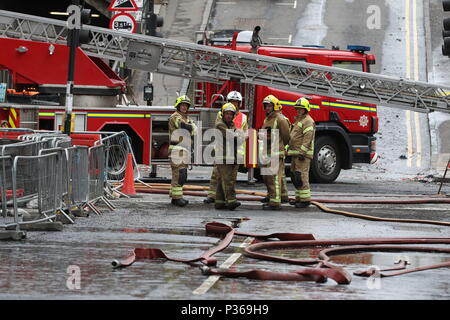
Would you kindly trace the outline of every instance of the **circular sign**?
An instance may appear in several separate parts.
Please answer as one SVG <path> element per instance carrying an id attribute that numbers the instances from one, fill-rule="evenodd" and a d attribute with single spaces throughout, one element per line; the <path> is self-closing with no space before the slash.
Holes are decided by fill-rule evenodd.
<path id="1" fill-rule="evenodd" d="M 134 17 L 127 13 L 120 13 L 115 15 L 111 18 L 109 28 L 115 31 L 118 31 L 130 33 L 134 33 L 136 28 L 136 22 L 134 18 Z"/>

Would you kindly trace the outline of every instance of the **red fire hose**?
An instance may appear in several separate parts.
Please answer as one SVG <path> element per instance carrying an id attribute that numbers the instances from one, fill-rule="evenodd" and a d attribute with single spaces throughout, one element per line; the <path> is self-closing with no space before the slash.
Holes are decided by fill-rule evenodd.
<path id="1" fill-rule="evenodd" d="M 218 275 L 228 277 L 245 277 L 249 279 L 262 280 L 295 281 L 307 281 L 324 282 L 329 278 L 340 284 L 349 284 L 352 276 L 343 268 L 330 263 L 330 256 L 363 251 L 414 251 L 450 253 L 450 248 L 413 247 L 393 246 L 393 244 L 450 244 L 450 238 L 367 238 L 343 239 L 315 240 L 312 234 L 276 233 L 267 235 L 243 233 L 235 231 L 232 227 L 222 223 L 214 222 L 205 224 L 206 233 L 225 236 L 217 246 L 210 249 L 197 258 L 189 260 L 184 259 L 170 258 L 159 249 L 149 248 L 136 248 L 131 255 L 119 261 L 115 259 L 112 263 L 113 268 L 126 267 L 141 259 L 163 259 L 191 264 L 199 261 L 202 265 L 201 269 L 204 275 Z M 260 270 L 252 270 L 243 272 L 211 268 L 217 265 L 217 260 L 212 257 L 215 253 L 222 251 L 230 244 L 234 235 L 253 237 L 262 240 L 277 238 L 281 240 L 252 244 L 244 250 L 244 255 L 256 259 L 300 265 L 316 265 L 312 268 L 302 268 L 294 272 L 283 273 Z M 293 259 L 257 252 L 261 250 L 286 249 L 302 249 L 313 246 L 328 246 L 345 245 L 344 247 L 330 248 L 322 250 L 317 259 Z M 399 273 L 383 274 L 381 276 L 391 276 L 431 269 L 446 267 L 450 267 L 450 261 L 435 265 L 405 270 L 406 264 L 399 268 L 380 270 L 385 271 L 403 269 Z M 374 274 L 371 270 L 364 272 L 353 273 L 359 276 L 370 276 Z"/>
<path id="2" fill-rule="evenodd" d="M 350 217 L 374 221 L 394 222 L 405 223 L 412 223 L 429 224 L 446 226 L 450 226 L 450 222 L 430 220 L 412 219 L 388 218 L 383 218 L 374 216 L 366 215 L 345 211 L 332 209 L 322 204 L 325 203 L 348 204 L 415 204 L 438 203 L 450 203 L 450 199 L 442 198 L 428 198 L 426 199 L 400 200 L 342 200 L 314 199 L 310 202 L 324 212 L 333 214 L 342 215 Z M 135 191 L 142 193 L 169 194 L 169 189 L 148 188 L 138 187 Z M 191 196 L 205 197 L 207 196 L 206 192 L 184 191 L 183 194 Z M 263 196 L 246 197 L 238 196 L 237 199 L 244 201 L 260 201 Z"/>

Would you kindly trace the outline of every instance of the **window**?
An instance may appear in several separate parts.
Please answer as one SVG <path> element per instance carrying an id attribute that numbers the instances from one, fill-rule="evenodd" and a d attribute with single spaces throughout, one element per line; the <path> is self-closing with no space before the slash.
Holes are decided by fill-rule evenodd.
<path id="1" fill-rule="evenodd" d="M 333 67 L 336 67 L 345 69 L 350 70 L 359 71 L 363 72 L 364 71 L 363 67 L 363 63 L 360 61 L 333 61 Z"/>

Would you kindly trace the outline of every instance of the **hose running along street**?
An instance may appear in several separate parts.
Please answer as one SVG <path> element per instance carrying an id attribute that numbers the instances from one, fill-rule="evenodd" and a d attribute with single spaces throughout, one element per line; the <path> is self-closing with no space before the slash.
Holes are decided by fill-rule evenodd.
<path id="1" fill-rule="evenodd" d="M 431 197 L 418 199 L 414 198 L 405 200 L 344 200 L 322 199 L 312 199 L 311 203 L 322 211 L 326 213 L 341 215 L 349 217 L 373 221 L 404 223 L 411 223 L 428 224 L 444 226 L 450 226 L 450 222 L 430 220 L 391 218 L 385 218 L 333 209 L 324 205 L 324 203 L 341 204 L 432 204 L 450 204 L 450 198 L 445 198 L 441 197 Z M 135 187 L 137 192 L 144 193 L 169 194 L 170 184 L 147 184 L 137 183 Z M 246 197 L 238 196 L 236 200 L 247 201 L 260 201 L 263 197 L 267 196 L 267 193 L 261 192 L 237 189 L 236 194 L 250 195 L 254 197 Z M 182 188 L 184 189 L 183 194 L 191 196 L 202 197 L 206 197 L 207 196 L 206 192 L 209 187 L 186 185 Z M 291 200 L 295 200 L 294 198 L 290 198 Z"/>

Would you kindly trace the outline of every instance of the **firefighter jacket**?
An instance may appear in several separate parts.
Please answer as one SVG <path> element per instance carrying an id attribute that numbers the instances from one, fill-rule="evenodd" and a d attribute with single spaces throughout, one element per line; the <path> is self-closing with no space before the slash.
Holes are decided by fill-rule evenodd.
<path id="1" fill-rule="evenodd" d="M 271 134 L 272 130 L 279 130 L 278 135 L 278 140 L 279 138 L 278 144 L 279 146 L 277 151 L 275 151 L 279 156 L 284 158 L 285 154 L 285 146 L 289 143 L 290 133 L 290 129 L 288 123 L 289 122 L 284 119 L 284 115 L 275 111 L 265 118 L 262 128 L 267 130 L 267 152 L 272 156 L 276 155 L 271 152 L 272 148 Z M 260 148 L 263 146 L 260 144 Z"/>
<path id="2" fill-rule="evenodd" d="M 174 131 L 178 129 L 183 129 L 188 131 L 190 137 L 191 136 L 195 135 L 197 128 L 193 120 L 188 117 L 186 113 L 183 113 L 178 110 L 172 114 L 169 118 L 168 124 L 169 128 L 170 145 L 169 150 L 183 149 L 185 150 L 190 149 L 192 139 L 183 139 L 183 137 L 179 135 L 173 135 Z"/>
<path id="3" fill-rule="evenodd" d="M 314 154 L 315 123 L 309 114 L 304 115 L 296 117 L 291 132 L 288 149 L 288 156 L 302 156 L 306 158 L 312 159 Z"/>
<path id="4" fill-rule="evenodd" d="M 221 139 L 216 139 L 215 149 L 215 154 L 216 164 L 238 164 L 238 157 L 241 157 L 243 154 L 243 131 L 236 128 L 234 121 L 228 124 L 224 121 L 220 111 L 220 115 L 218 115 L 215 124 L 215 129 L 218 130 L 219 137 L 217 137 Z"/>

